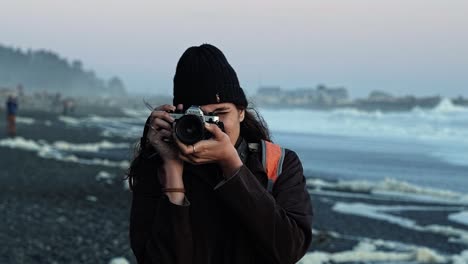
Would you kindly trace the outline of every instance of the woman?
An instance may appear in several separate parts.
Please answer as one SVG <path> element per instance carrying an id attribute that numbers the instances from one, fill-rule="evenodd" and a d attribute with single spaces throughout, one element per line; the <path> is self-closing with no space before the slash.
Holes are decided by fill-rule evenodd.
<path id="1" fill-rule="evenodd" d="M 268 131 L 263 122 L 247 110 L 248 103 L 235 72 L 219 49 L 211 45 L 206 44 L 187 49 L 178 62 L 175 76 L 173 105 L 164 105 L 155 109 L 147 120 L 138 154 L 130 168 L 129 179 L 133 192 L 133 198 L 130 223 L 131 246 L 139 263 L 295 263 L 304 255 L 310 245 L 312 211 L 300 160 L 293 151 L 286 150 L 282 164 L 282 170 L 272 188 L 268 191 L 268 176 L 262 163 L 263 152 L 252 144 L 270 140 Z M 174 119 L 169 112 L 186 109 L 192 105 L 200 106 L 204 113 L 216 114 L 224 125 L 224 130 L 214 124 L 207 124 L 204 128 L 212 134 L 211 138 L 189 145 L 182 143 L 173 132 Z"/>

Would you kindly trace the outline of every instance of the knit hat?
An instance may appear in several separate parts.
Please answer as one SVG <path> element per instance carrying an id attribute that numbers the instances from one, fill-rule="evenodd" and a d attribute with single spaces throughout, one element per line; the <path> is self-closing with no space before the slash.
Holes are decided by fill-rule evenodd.
<path id="1" fill-rule="evenodd" d="M 214 46 L 209 44 L 187 48 L 179 60 L 174 78 L 173 99 L 173 105 L 184 104 L 184 108 L 188 108 L 192 105 L 202 105 L 228 102 L 237 105 L 247 107 L 248 103 L 243 90 L 240 86 L 236 73 L 220 50 Z"/>

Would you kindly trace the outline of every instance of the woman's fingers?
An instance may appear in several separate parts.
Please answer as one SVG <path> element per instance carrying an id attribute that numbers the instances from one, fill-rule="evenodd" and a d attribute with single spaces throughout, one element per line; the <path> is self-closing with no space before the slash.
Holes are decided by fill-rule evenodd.
<path id="1" fill-rule="evenodd" d="M 150 128 L 154 130 L 158 130 L 165 129 L 171 130 L 172 124 L 174 120 L 167 111 L 171 111 L 175 110 L 175 107 L 171 105 L 166 104 L 156 108 L 151 114 L 151 119 Z"/>
<path id="2" fill-rule="evenodd" d="M 193 145 L 186 145 L 179 140 L 175 137 L 176 139 L 175 141 L 178 146 L 178 147 L 180 151 L 183 155 L 189 155 L 194 153 L 195 151 Z"/>
<path id="3" fill-rule="evenodd" d="M 184 161 L 193 164 L 197 165 L 209 163 L 214 162 L 214 160 L 210 158 L 205 157 L 203 153 L 205 151 L 205 147 L 202 142 L 198 142 L 193 145 L 186 145 L 176 138 L 176 140 L 175 141 L 179 149 L 179 158 Z"/>
<path id="4" fill-rule="evenodd" d="M 184 161 L 189 163 L 194 164 L 193 161 L 186 156 L 180 153 L 179 155 L 179 159 L 183 160 Z"/>
<path id="5" fill-rule="evenodd" d="M 166 129 L 170 131 L 172 130 L 172 125 L 166 121 L 158 118 L 154 118 L 151 124 L 153 129 L 157 130 L 158 131 L 162 129 Z"/>
<path id="6" fill-rule="evenodd" d="M 152 130 L 148 133 L 148 140 L 150 140 L 153 144 L 157 144 L 161 141 L 167 141 L 164 139 L 171 138 L 172 134 L 172 132 L 166 129 L 162 129 L 158 131 Z"/>
<path id="7" fill-rule="evenodd" d="M 159 110 L 156 110 L 151 113 L 152 120 L 153 119 L 160 119 L 165 120 L 165 121 L 170 123 L 174 122 L 174 118 L 172 118 L 168 112 Z"/>
<path id="8" fill-rule="evenodd" d="M 171 137 L 172 135 L 172 131 L 167 129 L 161 129 L 161 130 L 157 132 L 158 137 L 162 139 Z"/>
<path id="9" fill-rule="evenodd" d="M 213 134 L 214 139 L 219 140 L 223 138 L 226 134 L 215 124 L 205 123 L 205 127 L 207 131 L 208 131 Z"/>
<path id="10" fill-rule="evenodd" d="M 155 108 L 154 110 L 161 111 L 173 111 L 177 108 L 175 106 L 167 104 L 163 105 L 162 105 Z"/>
<path id="11" fill-rule="evenodd" d="M 175 141 L 180 151 L 183 155 L 192 155 L 196 157 L 197 157 L 203 153 L 205 149 L 204 143 L 201 141 L 198 142 L 192 145 L 187 145 L 181 142 L 173 133 L 173 137 L 175 137 Z"/>

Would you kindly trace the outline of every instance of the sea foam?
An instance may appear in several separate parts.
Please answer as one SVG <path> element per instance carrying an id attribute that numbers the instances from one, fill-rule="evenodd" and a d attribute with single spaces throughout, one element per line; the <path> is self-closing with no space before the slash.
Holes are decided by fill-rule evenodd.
<path id="1" fill-rule="evenodd" d="M 448 217 L 449 220 L 468 226 L 468 211 L 462 211 L 464 212 L 453 213 L 455 214 L 450 214 Z"/>
<path id="2" fill-rule="evenodd" d="M 18 137 L 14 138 L 0 139 L 0 147 L 6 147 L 10 148 L 36 152 L 39 157 L 45 158 L 49 158 L 61 161 L 79 163 L 89 165 L 98 165 L 114 167 L 128 168 L 130 162 L 126 160 L 118 161 L 112 161 L 105 159 L 99 159 L 95 158 L 91 159 L 78 158 L 77 156 L 66 152 L 69 151 L 97 152 L 101 149 L 124 148 L 128 147 L 128 144 L 122 143 L 113 143 L 105 141 L 95 143 L 75 144 L 61 141 L 50 144 L 43 140 L 36 141 L 22 138 L 23 137 Z M 96 146 L 92 145 L 96 143 Z"/>
<path id="3" fill-rule="evenodd" d="M 468 237 L 468 231 L 456 228 L 450 226 L 434 225 L 423 226 L 418 224 L 415 220 L 409 219 L 402 216 L 397 216 L 391 213 L 406 211 L 413 211 L 417 210 L 426 211 L 450 211 L 463 209 L 463 207 L 459 208 L 423 206 L 404 206 L 400 205 L 394 206 L 389 206 L 377 205 L 362 203 L 350 203 L 338 202 L 333 206 L 333 210 L 340 213 L 359 216 L 378 220 L 401 226 L 402 227 L 413 230 L 423 232 L 428 232 L 448 236 L 448 239 L 453 242 L 465 244 Z"/>
<path id="4" fill-rule="evenodd" d="M 376 197 L 392 198 L 394 199 L 427 202 L 431 202 L 468 205 L 468 194 L 453 191 L 426 187 L 422 187 L 403 181 L 387 178 L 381 181 L 351 180 L 348 181 L 342 180 L 335 182 L 323 180 L 324 179 L 309 178 L 307 181 L 308 186 L 316 191 L 320 191 L 325 188 L 348 192 L 348 194 L 342 192 L 342 195 L 356 196 L 360 193 L 368 193 Z"/>
<path id="5" fill-rule="evenodd" d="M 378 262 L 386 263 L 401 262 L 408 263 L 406 262 L 427 263 L 442 263 L 447 262 L 447 257 L 439 254 L 435 251 L 424 247 L 410 247 L 405 251 L 393 252 L 377 250 L 375 244 L 374 245 L 371 240 L 361 242 L 352 250 L 344 251 L 335 253 L 319 252 L 307 253 L 297 264 L 314 264 L 337 263 L 348 263 L 352 262 L 361 263 L 380 263 Z"/>

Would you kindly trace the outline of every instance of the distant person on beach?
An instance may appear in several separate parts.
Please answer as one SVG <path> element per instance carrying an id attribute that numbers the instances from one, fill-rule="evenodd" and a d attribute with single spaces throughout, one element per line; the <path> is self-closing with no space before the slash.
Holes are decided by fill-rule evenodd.
<path id="1" fill-rule="evenodd" d="M 61 97 L 61 93 L 57 92 L 52 98 L 51 103 L 51 111 L 55 113 L 60 111 Z"/>
<path id="2" fill-rule="evenodd" d="M 63 110 L 62 114 L 66 116 L 74 113 L 75 109 L 75 103 L 73 99 L 69 98 L 68 98 L 63 101 Z"/>
<path id="3" fill-rule="evenodd" d="M 301 163 L 295 152 L 272 143 L 265 123 L 255 110 L 248 108 L 248 102 L 234 70 L 219 49 L 208 44 L 186 49 L 178 63 L 174 77 L 173 104 L 156 107 L 146 121 L 138 152 L 129 169 L 129 182 L 133 196 L 130 220 L 130 233 L 131 245 L 138 263 L 243 263 L 295 263 L 303 257 L 308 249 L 311 241 L 312 208 Z"/>
<path id="4" fill-rule="evenodd" d="M 6 103 L 6 108 L 7 128 L 7 132 L 8 136 L 13 137 L 17 136 L 16 135 L 16 117 L 18 109 L 18 103 L 16 98 L 14 95 L 10 95 L 7 100 Z"/>

